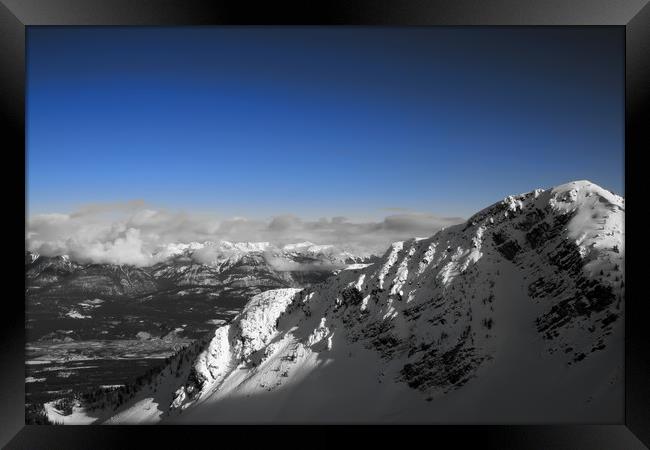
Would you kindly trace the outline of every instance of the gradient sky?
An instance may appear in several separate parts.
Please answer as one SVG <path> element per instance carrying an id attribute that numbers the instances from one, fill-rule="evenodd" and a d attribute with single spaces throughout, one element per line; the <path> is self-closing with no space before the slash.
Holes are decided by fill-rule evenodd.
<path id="1" fill-rule="evenodd" d="M 30 214 L 69 211 L 80 205 L 138 199 L 168 208 L 258 217 L 289 213 L 301 216 L 381 217 L 401 209 L 465 217 L 505 196 L 586 178 L 623 196 L 624 80 L 623 30 L 612 28 L 299 28 L 254 27 L 152 28 L 28 27 L 27 122 L 28 203 Z"/>

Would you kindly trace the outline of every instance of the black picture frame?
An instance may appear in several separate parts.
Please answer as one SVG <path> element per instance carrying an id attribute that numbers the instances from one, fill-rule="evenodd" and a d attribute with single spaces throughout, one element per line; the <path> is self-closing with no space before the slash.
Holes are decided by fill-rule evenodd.
<path id="1" fill-rule="evenodd" d="M 650 310 L 642 288 L 643 254 L 643 233 L 635 225 L 643 214 L 643 144 L 650 142 L 646 116 L 650 91 L 650 7 L 647 0 L 487 0 L 483 1 L 467 0 L 371 0 L 285 3 L 277 1 L 255 4 L 244 1 L 160 0 L 0 0 L 0 89 L 4 150 L 2 183 L 5 202 L 10 205 L 4 220 L 12 234 L 7 233 L 5 280 L 0 317 L 0 445 L 13 449 L 66 448 L 132 448 L 139 440 L 154 448 L 181 448 L 198 439 L 222 445 L 231 438 L 247 446 L 262 442 L 278 443 L 299 433 L 312 435 L 304 445 L 320 442 L 334 444 L 349 433 L 362 434 L 374 440 L 396 445 L 418 438 L 435 445 L 451 443 L 455 446 L 470 444 L 484 448 L 632 449 L 650 446 L 650 330 L 646 323 Z M 625 420 L 619 425 L 586 424 L 582 425 L 514 426 L 357 426 L 353 427 L 285 426 L 187 426 L 130 427 L 126 426 L 24 426 L 24 346 L 25 342 L 24 291 L 18 280 L 25 278 L 16 260 L 25 255 L 22 235 L 25 225 L 25 30 L 30 25 L 299 25 L 483 26 L 624 26 L 626 38 L 625 94 L 625 193 L 627 208 L 626 234 L 634 245 L 626 245 L 625 382 Z"/>

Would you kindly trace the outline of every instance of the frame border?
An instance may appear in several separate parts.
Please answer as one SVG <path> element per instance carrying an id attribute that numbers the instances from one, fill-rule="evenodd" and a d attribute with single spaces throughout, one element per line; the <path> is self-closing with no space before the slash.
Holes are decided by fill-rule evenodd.
<path id="1" fill-rule="evenodd" d="M 628 214 L 631 195 L 633 219 L 641 216 L 642 144 L 650 141 L 650 128 L 642 119 L 647 116 L 650 93 L 650 7 L 647 0 L 488 0 L 478 3 L 474 0 L 400 0 L 336 0 L 328 2 L 272 2 L 253 5 L 246 1 L 160 0 L 0 0 L 0 122 L 9 141 L 3 156 L 9 159 L 2 181 L 4 191 L 12 201 L 7 221 L 19 236 L 25 231 L 26 196 L 22 205 L 15 190 L 18 184 L 26 191 L 25 114 L 25 42 L 27 26 L 84 25 L 242 25 L 483 26 L 619 26 L 625 28 L 625 194 Z M 187 445 L 190 438 L 218 442 L 231 438 L 240 442 L 244 433 L 247 441 L 264 443 L 297 433 L 319 434 L 335 431 L 345 438 L 352 432 L 388 443 L 403 444 L 405 437 L 414 435 L 440 443 L 472 444 L 486 448 L 556 448 L 579 449 L 650 448 L 650 329 L 645 323 L 650 311 L 640 284 L 642 249 L 635 246 L 626 246 L 625 374 L 625 421 L 619 425 L 485 426 L 467 425 L 405 426 L 244 426 L 185 426 L 180 434 L 177 426 L 138 427 L 126 426 L 103 427 L 95 426 L 60 427 L 26 426 L 24 422 L 24 303 L 17 301 L 26 292 L 15 283 L 16 295 L 3 295 L 3 313 L 0 318 L 0 446 L 7 448 L 49 448 L 55 441 L 58 448 L 111 448 L 133 445 L 134 440 L 156 444 L 163 448 Z M 10 238 L 12 264 L 8 264 L 8 280 L 17 280 L 25 276 L 14 260 L 22 257 L 25 241 Z M 643 235 L 628 221 L 625 232 L 640 243 Z"/>

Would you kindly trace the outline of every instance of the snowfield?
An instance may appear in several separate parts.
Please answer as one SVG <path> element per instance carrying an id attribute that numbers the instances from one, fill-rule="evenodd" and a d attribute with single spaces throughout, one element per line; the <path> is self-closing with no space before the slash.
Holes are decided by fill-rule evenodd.
<path id="1" fill-rule="evenodd" d="M 619 423 L 623 416 L 624 199 L 587 181 L 577 181 L 552 188 L 509 197 L 475 214 L 462 224 L 447 228 L 430 237 L 394 243 L 377 263 L 344 269 L 321 285 L 305 289 L 280 289 L 257 294 L 230 324 L 219 327 L 205 349 L 183 368 L 180 379 L 164 372 L 155 383 L 159 386 L 156 396 L 144 392 L 112 417 L 99 420 L 106 423 L 521 423 Z"/>

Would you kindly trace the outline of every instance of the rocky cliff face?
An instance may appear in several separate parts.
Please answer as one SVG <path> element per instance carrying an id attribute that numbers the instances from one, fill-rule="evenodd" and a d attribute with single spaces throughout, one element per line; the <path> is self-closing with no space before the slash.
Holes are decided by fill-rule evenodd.
<path id="1" fill-rule="evenodd" d="M 618 414 L 622 364 L 622 315 L 624 304 L 624 199 L 584 180 L 510 197 L 474 215 L 466 223 L 440 231 L 432 237 L 394 243 L 378 262 L 359 269 L 343 270 L 314 289 L 269 291 L 254 297 L 231 324 L 218 328 L 208 346 L 192 364 L 191 376 L 177 389 L 172 404 L 160 406 L 168 420 L 196 422 L 242 421 L 365 420 L 432 421 L 477 416 L 458 410 L 458 402 L 483 405 L 499 391 L 501 404 L 487 418 L 550 420 L 549 402 L 565 400 L 564 413 L 578 420 L 588 417 L 605 418 Z M 533 403 L 524 413 L 518 412 L 517 394 Z M 553 391 L 559 380 L 567 383 L 564 398 Z"/>

